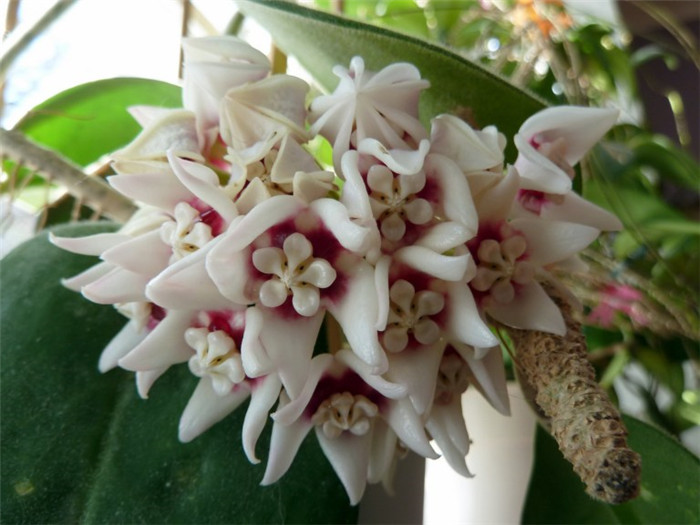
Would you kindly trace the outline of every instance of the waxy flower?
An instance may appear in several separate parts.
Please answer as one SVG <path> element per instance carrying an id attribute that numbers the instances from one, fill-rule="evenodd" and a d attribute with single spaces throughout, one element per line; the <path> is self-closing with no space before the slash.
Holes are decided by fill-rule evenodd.
<path id="1" fill-rule="evenodd" d="M 494 176 L 496 183 L 480 195 L 477 206 L 480 214 L 479 233 L 467 243 L 477 265 L 476 276 L 469 283 L 481 311 L 500 323 L 516 328 L 549 332 L 559 335 L 564 335 L 566 328 L 560 311 L 540 285 L 539 279 L 549 279 L 547 271 L 552 266 L 565 261 L 590 244 L 598 236 L 599 230 L 588 226 L 562 221 L 548 221 L 537 218 L 524 218 L 508 219 L 509 208 L 519 190 L 519 175 L 513 168 L 506 175 Z"/>
<path id="2" fill-rule="evenodd" d="M 514 138 L 519 154 L 515 164 L 521 179 L 521 186 L 514 212 L 524 216 L 538 216 L 544 219 L 566 221 L 587 225 L 605 231 L 621 230 L 622 226 L 618 218 L 608 211 L 582 198 L 570 189 L 575 173 L 573 166 L 579 162 L 584 155 L 614 124 L 618 115 L 617 110 L 563 106 L 543 110 L 526 120 Z"/>
<path id="3" fill-rule="evenodd" d="M 273 415 L 274 422 L 268 463 L 262 484 L 270 484 L 280 478 L 290 466 L 298 448 L 309 431 L 314 427 L 318 441 L 346 489 L 352 504 L 358 503 L 365 488 L 369 472 L 374 471 L 374 478 L 380 478 L 393 459 L 394 450 L 381 445 L 385 444 L 388 431 L 392 432 L 409 448 L 426 457 L 437 457 L 430 445 L 419 416 L 405 397 L 405 391 L 399 386 L 384 380 L 346 349 L 337 353 L 317 356 L 312 360 L 307 381 L 299 396 L 294 400 L 282 395 L 277 411 Z M 390 429 L 378 423 L 380 418 Z"/>
<path id="4" fill-rule="evenodd" d="M 334 67 L 333 72 L 341 80 L 333 93 L 318 97 L 311 103 L 309 117 L 312 123 L 311 133 L 322 135 L 332 143 L 335 169 L 340 170 L 340 159 L 345 152 L 356 147 L 365 138 L 374 138 L 389 149 L 414 149 L 422 139 L 427 138 L 427 133 L 418 119 L 418 100 L 420 91 L 429 87 L 429 83 L 420 77 L 420 73 L 413 65 L 406 63 L 392 64 L 378 72 L 366 71 L 364 60 L 360 57 L 353 57 L 349 69 L 339 66 Z"/>
<path id="5" fill-rule="evenodd" d="M 328 311 L 337 319 L 343 329 L 352 350 L 379 373 L 386 369 L 386 358 L 378 343 L 374 327 L 377 321 L 378 308 L 374 285 L 374 269 L 362 256 L 369 250 L 372 239 L 369 230 L 352 222 L 345 207 L 336 200 L 319 199 L 307 204 L 292 196 L 279 195 L 262 202 L 231 228 L 207 257 L 206 264 L 207 270 L 223 295 L 240 304 L 254 305 L 264 319 L 266 337 L 275 338 L 266 345 L 268 357 L 275 363 L 285 386 L 294 397 L 305 379 L 305 372 L 324 313 Z M 299 350 L 290 349 L 290 339 L 294 339 L 293 347 Z"/>
<path id="6" fill-rule="evenodd" d="M 266 56 L 246 43 L 234 37 L 223 36 L 204 38 L 187 38 L 183 40 L 184 62 L 183 75 L 184 79 L 183 94 L 183 106 L 197 114 L 197 133 L 201 150 L 208 150 L 215 143 L 219 125 L 219 106 L 226 92 L 235 87 L 266 78 L 271 67 Z"/>
<path id="7" fill-rule="evenodd" d="M 471 477 L 465 460 L 471 444 L 461 409 L 461 394 L 474 387 L 499 411 L 509 412 L 501 348 L 488 323 L 564 334 L 563 316 L 539 283 L 554 279 L 548 270 L 572 257 L 596 237 L 607 218 L 570 191 L 572 167 L 607 128 L 608 113 L 592 115 L 580 109 L 547 110 L 527 121 L 516 139 L 521 154 L 515 167 L 503 168 L 505 138 L 493 125 L 477 131 L 456 117 L 443 115 L 433 118 L 430 136 L 418 120 L 418 96 L 429 84 L 410 63 L 392 64 L 377 72 L 368 71 L 360 57 L 334 70 L 340 81 L 334 93 L 314 99 L 306 112 L 307 83 L 288 75 L 269 75 L 268 59 L 236 38 L 186 39 L 184 109 L 140 107 L 131 110 L 144 131 L 116 154 L 110 185 L 139 204 L 140 210 L 119 231 L 77 239 L 51 238 L 58 246 L 79 253 L 101 256 L 102 262 L 65 282 L 95 302 L 112 304 L 130 320 L 100 356 L 101 371 L 117 366 L 134 371 L 140 396 L 147 397 L 152 384 L 172 366 L 185 366 L 199 381 L 180 419 L 179 439 L 190 441 L 249 400 L 241 433 L 244 452 L 252 463 L 259 463 L 256 445 L 273 409 L 272 437 L 262 484 L 273 483 L 286 472 L 311 428 L 354 504 L 360 500 L 367 482 L 389 484 L 398 457 L 408 448 L 427 458 L 437 458 L 431 439 L 456 471 Z M 333 144 L 334 171 L 323 171 L 304 144 L 318 133 Z M 328 323 L 328 341 L 318 341 L 324 321 Z"/>

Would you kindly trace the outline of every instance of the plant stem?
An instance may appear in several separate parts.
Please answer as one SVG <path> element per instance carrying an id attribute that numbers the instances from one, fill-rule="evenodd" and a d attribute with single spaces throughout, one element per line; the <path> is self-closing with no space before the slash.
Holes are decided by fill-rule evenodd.
<path id="1" fill-rule="evenodd" d="M 24 164 L 65 187 L 71 194 L 108 218 L 121 222 L 125 221 L 132 215 L 136 208 L 130 200 L 114 190 L 103 180 L 97 177 L 92 177 L 86 174 L 77 166 L 53 152 L 42 147 L 28 140 L 22 133 L 15 131 L 10 131 L 0 128 L 0 142 L 3 154 L 19 164 Z"/>
<path id="2" fill-rule="evenodd" d="M 524 392 L 536 406 L 538 414 L 545 416 L 548 429 L 557 442 L 563 455 L 573 466 L 574 470 L 585 484 L 589 495 L 607 503 L 623 503 L 636 497 L 639 493 L 641 464 L 640 456 L 627 446 L 627 431 L 617 409 L 596 381 L 595 372 L 587 357 L 586 342 L 579 322 L 574 319 L 573 310 L 567 300 L 554 287 L 547 287 L 547 292 L 558 305 L 566 321 L 567 333 L 564 337 L 532 330 L 508 329 L 516 349 L 516 361 Z"/>

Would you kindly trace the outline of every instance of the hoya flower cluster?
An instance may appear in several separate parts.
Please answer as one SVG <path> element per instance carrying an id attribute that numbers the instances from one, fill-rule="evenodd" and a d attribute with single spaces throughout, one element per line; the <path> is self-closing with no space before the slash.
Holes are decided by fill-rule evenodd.
<path id="1" fill-rule="evenodd" d="M 113 305 L 130 320 L 102 353 L 99 365 L 103 372 L 117 366 L 136 372 L 137 391 L 146 398 L 152 384 L 171 366 L 183 364 L 200 379 L 182 415 L 178 432 L 182 441 L 190 441 L 249 399 L 242 431 L 243 450 L 252 463 L 259 463 L 256 441 L 271 418 L 272 436 L 262 483 L 270 485 L 286 473 L 302 441 L 312 429 L 354 504 L 360 500 L 367 482 L 388 481 L 397 457 L 408 449 L 430 459 L 442 454 L 457 472 L 470 476 L 465 460 L 470 442 L 461 411 L 461 394 L 472 384 L 499 412 L 509 412 L 501 351 L 488 323 L 563 334 L 565 327 L 561 313 L 541 287 L 555 264 L 575 264 L 575 254 L 595 239 L 601 230 L 618 228 L 617 219 L 571 192 L 572 167 L 615 121 L 614 111 L 568 107 L 545 110 L 528 120 L 514 140 L 520 152 L 515 166 L 504 166 L 505 137 L 492 126 L 477 131 L 453 115 L 437 116 L 427 131 L 418 118 L 418 95 L 430 85 L 410 63 L 394 63 L 377 72 L 367 71 L 361 57 L 333 70 L 340 80 L 335 91 L 307 103 L 308 85 L 289 75 L 271 75 L 267 57 L 233 37 L 186 40 L 183 109 L 136 107 L 130 111 L 144 129 L 133 142 L 115 154 L 110 185 L 139 204 L 139 210 L 119 231 L 80 238 L 52 238 L 55 244 L 70 251 L 100 256 L 102 262 L 64 283 L 94 302 Z M 304 145 L 318 134 L 332 143 L 333 170 L 322 169 Z M 330 336 L 317 341 L 324 321 Z"/>

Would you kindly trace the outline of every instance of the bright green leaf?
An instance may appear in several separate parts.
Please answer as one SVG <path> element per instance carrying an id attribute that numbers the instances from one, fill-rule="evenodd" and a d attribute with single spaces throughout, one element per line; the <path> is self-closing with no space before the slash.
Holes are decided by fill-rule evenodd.
<path id="1" fill-rule="evenodd" d="M 285 478 L 270 487 L 259 487 L 265 465 L 250 465 L 243 452 L 240 435 L 245 406 L 188 445 L 177 441 L 177 426 L 180 415 L 197 381 L 184 364 L 169 371 L 155 384 L 147 401 L 137 398 L 132 374 L 117 369 L 101 376 L 96 367 L 100 351 L 125 321 L 112 307 L 95 305 L 59 285 L 60 278 L 70 276 L 94 263 L 96 259 L 70 254 L 50 245 L 45 234 L 15 249 L 1 263 L 2 302 L 1 443 L 2 466 L 0 523 L 347 523 L 356 521 L 357 509 L 349 507 L 347 496 L 314 438 L 306 440 Z M 59 235 L 84 235 L 114 227 L 101 223 L 66 227 L 55 230 Z M 257 448 L 264 459 L 269 439 L 269 425 Z"/>
<path id="2" fill-rule="evenodd" d="M 58 94 L 32 109 L 15 127 L 34 141 L 56 151 L 81 166 L 86 166 L 103 156 L 116 150 L 131 141 L 141 128 L 127 111 L 128 107 L 136 105 L 150 105 L 166 107 L 179 107 L 181 103 L 181 89 L 177 86 L 159 81 L 135 78 L 113 78 L 80 85 L 69 89 Z"/>
<path id="3" fill-rule="evenodd" d="M 239 0 L 241 10 L 269 30 L 277 44 L 285 53 L 296 56 L 299 61 L 321 85 L 330 90 L 336 85 L 337 79 L 332 73 L 332 67 L 337 64 L 347 66 L 354 55 L 363 56 L 368 69 L 377 70 L 393 62 L 406 61 L 418 67 L 423 77 L 430 81 L 431 86 L 421 97 L 421 116 L 425 121 L 440 113 L 451 112 L 463 107 L 472 113 L 476 124 L 481 127 L 493 124 L 508 137 L 512 138 L 524 120 L 544 107 L 544 102 L 534 96 L 516 87 L 503 78 L 445 48 L 408 36 L 359 22 L 304 8 L 290 2 L 275 0 Z M 510 162 L 515 159 L 515 149 L 511 142 L 506 152 Z"/>
<path id="4" fill-rule="evenodd" d="M 624 417 L 629 433 L 629 443 L 642 457 L 642 479 L 640 495 L 636 500 L 620 505 L 603 504 L 585 495 L 583 484 L 574 473 L 569 463 L 563 459 L 554 440 L 542 429 L 538 428 L 536 442 L 535 465 L 522 519 L 522 523 L 593 524 L 641 523 L 646 524 L 694 524 L 700 522 L 700 461 L 674 439 L 656 428 L 630 417 Z"/>

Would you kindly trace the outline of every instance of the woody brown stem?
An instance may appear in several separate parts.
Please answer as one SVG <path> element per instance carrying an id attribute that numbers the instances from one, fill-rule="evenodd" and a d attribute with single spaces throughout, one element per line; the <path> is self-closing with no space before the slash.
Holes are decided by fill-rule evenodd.
<path id="1" fill-rule="evenodd" d="M 586 485 L 588 495 L 608 503 L 622 503 L 636 497 L 639 491 L 641 464 L 640 456 L 627 446 L 627 432 L 619 412 L 596 381 L 594 369 L 587 359 L 586 342 L 579 323 L 574 317 L 571 305 L 552 288 L 547 288 L 548 293 L 561 309 L 567 326 L 566 336 L 562 337 L 543 332 L 508 329 L 515 347 L 520 377 L 525 395 L 529 393 L 541 416 L 545 416 L 548 429 L 557 442 L 564 456 L 573 466 L 574 470 Z"/>

